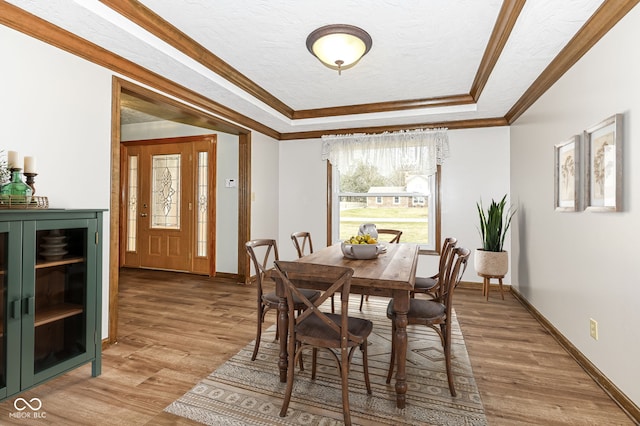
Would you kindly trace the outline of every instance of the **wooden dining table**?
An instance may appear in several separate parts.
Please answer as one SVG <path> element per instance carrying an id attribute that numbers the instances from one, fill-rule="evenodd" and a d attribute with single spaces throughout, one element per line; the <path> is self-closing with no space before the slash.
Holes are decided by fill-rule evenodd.
<path id="1" fill-rule="evenodd" d="M 296 261 L 326 265 L 348 267 L 354 270 L 351 282 L 351 293 L 393 297 L 396 322 L 395 346 L 397 363 L 395 387 L 397 399 L 397 408 L 405 408 L 407 387 L 406 373 L 407 335 L 406 328 L 410 294 L 414 287 L 415 275 L 418 259 L 418 245 L 413 243 L 385 244 L 386 252 L 380 254 L 377 258 L 364 260 L 351 259 L 344 257 L 339 242 L 301 258 Z M 277 286 L 276 291 L 280 298 L 278 319 L 280 348 L 279 360 L 280 382 L 286 382 L 288 363 L 287 343 L 288 315 L 286 299 L 284 293 L 284 289 Z M 315 287 L 321 291 L 326 288 Z"/>

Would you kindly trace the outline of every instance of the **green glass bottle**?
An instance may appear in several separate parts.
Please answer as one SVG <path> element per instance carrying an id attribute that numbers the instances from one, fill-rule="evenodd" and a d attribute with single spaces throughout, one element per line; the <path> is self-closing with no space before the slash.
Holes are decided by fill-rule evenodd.
<path id="1" fill-rule="evenodd" d="M 3 203 L 16 204 L 27 204 L 31 202 L 32 193 L 32 189 L 21 180 L 21 169 L 11 169 L 12 178 L 10 182 L 2 186 L 0 190 L 0 198 Z"/>

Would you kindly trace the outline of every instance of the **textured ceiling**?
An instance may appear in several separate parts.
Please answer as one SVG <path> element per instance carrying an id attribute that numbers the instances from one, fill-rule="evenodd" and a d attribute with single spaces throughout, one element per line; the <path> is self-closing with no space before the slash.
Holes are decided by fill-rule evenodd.
<path id="1" fill-rule="evenodd" d="M 85 39 L 281 133 L 300 132 L 333 129 L 500 118 L 507 113 L 603 2 L 599 0 L 530 0 L 525 3 L 477 99 L 453 106 L 398 108 L 387 111 L 346 114 L 310 114 L 308 118 L 296 118 L 295 112 L 319 109 L 468 95 L 476 78 L 503 4 L 502 0 L 325 0 L 321 1 L 279 0 L 143 0 L 139 2 L 71 0 L 8 0 L 13 4 Z M 332 23 L 346 23 L 364 28 L 373 38 L 373 48 L 358 64 L 341 75 L 323 65 L 306 50 L 305 39 L 313 29 Z M 201 52 L 215 55 L 276 101 L 272 102 L 230 81 L 229 73 L 216 73 L 195 54 L 184 53 L 118 12 L 119 6 L 128 3 L 158 16 L 181 32 L 172 39 L 179 42 L 184 35 L 199 44 Z"/>

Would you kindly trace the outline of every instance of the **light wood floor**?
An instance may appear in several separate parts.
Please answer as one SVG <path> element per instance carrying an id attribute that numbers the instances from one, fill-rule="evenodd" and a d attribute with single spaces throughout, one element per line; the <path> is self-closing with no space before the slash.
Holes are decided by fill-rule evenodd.
<path id="1" fill-rule="evenodd" d="M 120 285 L 119 342 L 103 352 L 103 375 L 91 379 L 89 366 L 82 367 L 22 394 L 24 399 L 41 398 L 46 419 L 15 419 L 14 397 L 0 404 L 0 424 L 57 425 L 186 425 L 195 423 L 163 412 L 164 408 L 234 354 L 255 337 L 255 294 L 254 287 L 183 274 L 150 271 L 122 270 Z M 493 291 L 489 302 L 485 302 L 479 287 L 475 289 L 462 288 L 456 291 L 455 307 L 490 425 L 617 425 L 634 424 L 537 322 L 512 295 L 507 294 L 504 301 Z M 268 320 L 273 321 L 276 315 L 268 314 Z"/>

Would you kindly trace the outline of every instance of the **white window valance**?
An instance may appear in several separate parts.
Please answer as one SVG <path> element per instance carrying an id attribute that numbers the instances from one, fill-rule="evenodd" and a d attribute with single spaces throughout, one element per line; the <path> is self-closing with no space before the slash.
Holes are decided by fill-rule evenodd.
<path id="1" fill-rule="evenodd" d="M 380 170 L 394 170 L 399 167 L 416 170 L 425 175 L 432 175 L 436 173 L 437 165 L 442 164 L 449 155 L 449 148 L 447 128 L 424 129 L 374 134 L 322 135 L 322 160 L 328 160 L 343 173 L 348 173 L 350 168 L 362 163 L 375 166 Z"/>

